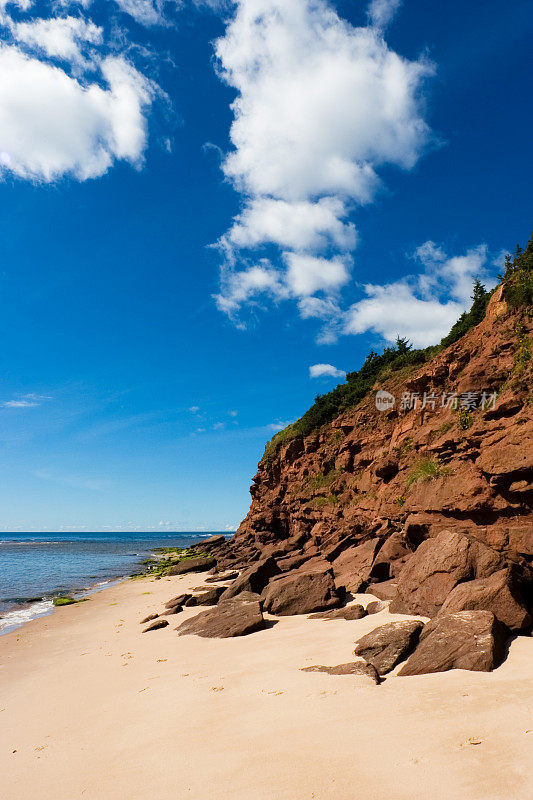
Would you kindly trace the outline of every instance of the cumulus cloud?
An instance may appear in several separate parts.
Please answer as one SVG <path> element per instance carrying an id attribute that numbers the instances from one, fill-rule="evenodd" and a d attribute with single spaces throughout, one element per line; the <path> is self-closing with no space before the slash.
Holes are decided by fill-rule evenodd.
<path id="1" fill-rule="evenodd" d="M 398 335 L 407 337 L 416 346 L 423 347 L 434 344 L 447 334 L 460 315 L 471 306 L 472 285 L 475 278 L 482 279 L 487 287 L 492 287 L 496 282 L 490 271 L 490 261 L 487 246 L 483 244 L 467 251 L 464 255 L 450 257 L 433 242 L 428 241 L 415 250 L 414 259 L 423 266 L 423 271 L 417 275 L 384 285 L 367 284 L 364 288 L 366 297 L 356 303 L 345 313 L 344 333 L 357 334 L 370 331 L 379 335 L 389 342 L 393 342 Z"/>
<path id="2" fill-rule="evenodd" d="M 239 248 L 253 248 L 266 243 L 273 243 L 298 250 L 323 250 L 332 245 L 342 250 L 352 250 L 356 244 L 356 233 L 354 225 L 341 221 L 347 216 L 347 208 L 341 200 L 336 198 L 322 198 L 315 203 L 307 200 L 290 202 L 269 197 L 257 197 L 248 201 L 224 239 L 225 244 Z"/>
<path id="3" fill-rule="evenodd" d="M 408 284 L 401 282 L 381 286 L 371 285 L 365 286 L 366 298 L 353 305 L 347 314 L 346 332 L 355 334 L 371 331 L 380 335 L 388 342 L 393 342 L 399 334 L 406 337 L 416 346 L 424 347 L 433 344 L 445 335 L 464 309 L 459 303 L 451 301 L 442 303 L 437 300 L 426 300 L 419 298 Z"/>
<path id="4" fill-rule="evenodd" d="M 240 3 L 235 17 L 215 46 L 221 77 L 240 94 L 233 104 L 234 118 L 230 133 L 234 148 L 224 163 L 225 174 L 252 195 L 268 195 L 291 200 L 332 193 L 367 201 L 372 197 L 378 182 L 374 168 L 388 162 L 407 168 L 414 166 L 428 138 L 429 131 L 421 115 L 417 92 L 423 79 L 433 71 L 424 60 L 410 61 L 393 52 L 372 28 L 356 28 L 339 18 L 329 4 L 320 0 L 248 0 Z"/>
<path id="5" fill-rule="evenodd" d="M 349 281 L 349 271 L 346 263 L 339 257 L 330 260 L 311 256 L 306 254 L 284 253 L 284 259 L 287 265 L 287 283 L 295 297 L 304 297 L 312 295 L 319 291 L 329 293 L 334 292 Z"/>
<path id="6" fill-rule="evenodd" d="M 285 297 L 297 298 L 320 292 L 327 303 L 330 289 L 336 290 L 347 282 L 346 255 L 356 247 L 356 230 L 349 217 L 355 206 L 370 202 L 380 187 L 379 171 L 385 164 L 411 170 L 424 151 L 432 135 L 422 115 L 421 88 L 434 69 L 425 59 L 407 60 L 389 48 L 377 26 L 355 27 L 340 18 L 327 0 L 240 0 L 224 34 L 215 44 L 218 71 L 222 80 L 236 91 L 230 137 L 233 147 L 221 164 L 225 176 L 243 196 L 243 209 L 219 244 L 225 260 L 218 306 L 233 313 L 259 291 L 250 292 L 249 259 L 241 253 L 268 246 L 280 247 L 264 291 L 280 299 L 279 285 L 286 286 Z M 317 267 L 324 276 L 317 278 Z M 273 268 L 276 287 L 273 291 Z"/>
<path id="7" fill-rule="evenodd" d="M 155 87 L 125 59 L 117 56 L 107 56 L 100 63 L 99 70 L 106 89 L 97 83 L 82 83 L 58 67 L 23 52 L 15 45 L 0 45 L 0 151 L 2 155 L 0 170 L 8 171 L 21 178 L 42 181 L 53 181 L 66 175 L 82 180 L 103 175 L 116 160 L 125 160 L 136 166 L 141 163 L 147 139 L 147 124 L 145 112 L 154 99 Z"/>
<path id="8" fill-rule="evenodd" d="M 85 67 L 91 63 L 92 58 L 88 58 L 84 54 L 88 45 L 101 45 L 103 40 L 103 30 L 90 21 L 86 21 L 79 17 L 66 16 L 46 19 L 39 19 L 26 22 L 19 22 L 15 23 L 9 20 L 9 26 L 14 39 L 23 44 L 43 52 L 49 57 L 56 58 Z"/>
<path id="9" fill-rule="evenodd" d="M 337 368 L 330 364 L 325 364 L 321 363 L 319 364 L 311 365 L 309 368 L 309 374 L 311 378 L 329 377 L 339 379 L 346 378 L 346 372 Z"/>

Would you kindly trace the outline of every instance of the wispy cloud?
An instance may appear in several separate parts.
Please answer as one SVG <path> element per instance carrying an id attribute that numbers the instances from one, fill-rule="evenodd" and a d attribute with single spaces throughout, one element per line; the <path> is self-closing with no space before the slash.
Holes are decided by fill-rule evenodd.
<path id="1" fill-rule="evenodd" d="M 269 424 L 265 426 L 264 430 L 271 432 L 278 432 L 284 429 L 295 420 L 291 420 L 289 421 L 277 421 Z"/>
<path id="2" fill-rule="evenodd" d="M 378 29 L 384 29 L 392 20 L 398 11 L 402 3 L 402 0 L 371 0 L 371 1 L 367 10 L 367 14 L 372 25 Z"/>
<path id="3" fill-rule="evenodd" d="M 46 401 L 53 399 L 49 396 L 41 395 L 31 393 L 31 394 L 22 395 L 18 398 L 5 401 L 0 404 L 1 407 L 6 408 L 14 408 L 21 409 L 34 408 L 40 406 Z"/>
<path id="4" fill-rule="evenodd" d="M 49 469 L 38 469 L 32 473 L 38 479 L 71 488 L 86 490 L 93 492 L 100 492 L 105 490 L 108 486 L 107 481 L 101 479 L 70 474 L 57 473 Z"/>

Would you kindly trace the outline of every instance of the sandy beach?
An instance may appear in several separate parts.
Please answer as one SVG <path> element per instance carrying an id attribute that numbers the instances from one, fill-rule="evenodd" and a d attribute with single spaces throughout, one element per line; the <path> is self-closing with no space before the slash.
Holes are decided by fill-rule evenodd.
<path id="1" fill-rule="evenodd" d="M 410 678 L 388 677 L 380 687 L 360 677 L 304 673 L 299 668 L 315 664 L 334 665 L 352 660 L 353 641 L 377 625 L 400 617 L 384 612 L 356 621 L 321 621 L 298 617 L 281 618 L 266 630 L 238 639 L 216 640 L 175 634 L 175 625 L 198 611 L 192 607 L 169 619 L 169 627 L 142 636 L 139 621 L 180 591 L 202 584 L 202 575 L 168 579 L 127 581 L 93 596 L 88 602 L 63 609 L 0 638 L 0 753 L 1 795 L 5 800 L 93 798 L 97 800 L 186 798 L 226 800 L 351 800 L 360 795 L 368 799 L 497 800 L 533 797 L 533 779 L 530 768 L 533 751 L 533 638 L 515 639 L 506 662 L 493 674 L 458 671 Z"/>

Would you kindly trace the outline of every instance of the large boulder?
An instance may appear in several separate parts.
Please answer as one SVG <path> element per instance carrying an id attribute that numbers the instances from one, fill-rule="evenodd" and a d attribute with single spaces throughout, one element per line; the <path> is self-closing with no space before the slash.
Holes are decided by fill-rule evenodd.
<path id="1" fill-rule="evenodd" d="M 369 579 L 371 571 L 380 542 L 379 538 L 374 538 L 355 547 L 350 547 L 344 550 L 332 563 L 335 579 L 336 586 L 344 586 L 348 592 L 358 592 L 365 586 Z"/>
<path id="2" fill-rule="evenodd" d="M 168 616 L 175 615 L 182 612 L 183 610 L 183 606 L 181 605 L 175 605 L 165 609 L 159 616 L 164 617 Z"/>
<path id="3" fill-rule="evenodd" d="M 227 600 L 245 591 L 260 594 L 268 583 L 271 578 L 278 574 L 280 570 L 277 565 L 276 561 L 272 556 L 258 561 L 242 572 L 239 576 L 224 592 L 221 597 L 221 600 Z"/>
<path id="4" fill-rule="evenodd" d="M 228 571 L 230 572 L 217 573 L 205 578 L 206 583 L 214 583 L 221 582 L 223 583 L 237 578 L 239 574 L 237 571 Z"/>
<path id="5" fill-rule="evenodd" d="M 182 623 L 177 629 L 179 635 L 195 635 L 206 638 L 228 638 L 250 634 L 264 627 L 264 620 L 259 602 L 255 600 L 248 600 L 235 598 L 222 601 L 214 608 L 206 610 Z"/>
<path id="6" fill-rule="evenodd" d="M 192 595 L 189 593 L 183 593 L 171 599 L 165 603 L 165 608 L 170 608 L 179 605 L 183 605 Z"/>
<path id="7" fill-rule="evenodd" d="M 404 565 L 412 554 L 413 550 L 409 545 L 404 536 L 401 532 L 393 532 L 380 549 L 375 559 L 370 572 L 370 576 L 371 580 L 380 581 L 384 581 L 399 575 Z"/>
<path id="8" fill-rule="evenodd" d="M 305 614 L 337 607 L 341 604 L 341 600 L 330 571 L 317 569 L 309 572 L 294 571 L 274 579 L 270 582 L 263 592 L 262 597 L 264 609 L 272 614 L 282 616 L 288 615 Z"/>
<path id="9" fill-rule="evenodd" d="M 424 626 L 423 622 L 415 620 L 404 620 L 388 623 L 373 630 L 358 640 L 354 653 L 355 654 L 374 666 L 380 675 L 385 674 L 390 671 L 413 651 L 417 643 L 421 631 Z"/>
<path id="10" fill-rule="evenodd" d="M 180 575 L 192 572 L 196 572 L 207 571 L 216 566 L 216 560 L 210 556 L 201 557 L 184 559 L 166 570 L 164 574 L 170 576 Z"/>
<path id="11" fill-rule="evenodd" d="M 423 542 L 405 565 L 398 579 L 397 594 L 390 607 L 391 613 L 408 613 L 431 617 L 435 616 L 457 584 L 480 577 L 486 577 L 504 566 L 502 556 L 476 539 L 466 534 L 445 530 L 433 538 Z"/>
<path id="12" fill-rule="evenodd" d="M 476 671 L 490 671 L 498 666 L 504 660 L 507 635 L 506 628 L 488 611 L 471 610 L 439 616 L 427 624 L 421 632 L 419 645 L 399 673 L 400 677 L 446 671 L 452 669 L 462 669 Z"/>
<path id="13" fill-rule="evenodd" d="M 527 574 L 515 564 L 494 573 L 488 577 L 479 578 L 456 586 L 446 600 L 440 610 L 438 616 L 465 610 L 488 610 L 501 622 L 511 630 L 518 631 L 531 627 L 533 622 L 532 617 L 528 609 L 526 597 L 531 594 L 531 576 Z"/>
<path id="14" fill-rule="evenodd" d="M 210 537 L 201 539 L 189 545 L 190 549 L 210 549 L 221 545 L 226 543 L 226 537 L 222 534 L 216 534 Z"/>
<path id="15" fill-rule="evenodd" d="M 338 609 L 333 609 L 326 611 L 316 613 L 310 615 L 309 619 L 319 619 L 330 620 L 335 619 L 354 620 L 358 620 L 366 616 L 367 612 L 363 606 L 359 604 L 356 604 Z"/>
<path id="16" fill-rule="evenodd" d="M 381 600 L 375 600 L 377 601 L 372 601 L 366 605 L 366 611 L 367 615 L 371 615 L 379 613 L 383 611 L 388 610 L 389 606 L 389 602 Z"/>
<path id="17" fill-rule="evenodd" d="M 219 599 L 225 590 L 224 587 L 217 587 L 205 587 L 205 589 L 195 596 L 197 606 L 198 605 L 203 605 L 210 606 L 218 604 Z"/>
<path id="18" fill-rule="evenodd" d="M 397 597 L 398 582 L 396 578 L 378 583 L 374 583 L 370 584 L 365 591 L 369 594 L 383 601 L 390 601 Z"/>

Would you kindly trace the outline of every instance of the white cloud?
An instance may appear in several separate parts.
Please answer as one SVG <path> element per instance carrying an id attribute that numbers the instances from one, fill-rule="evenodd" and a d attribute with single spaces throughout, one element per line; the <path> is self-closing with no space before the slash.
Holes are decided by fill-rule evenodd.
<path id="1" fill-rule="evenodd" d="M 0 0 L 0 22 L 2 20 L 5 10 L 9 5 L 17 7 L 21 11 L 25 12 L 29 10 L 33 4 L 33 0 Z"/>
<path id="2" fill-rule="evenodd" d="M 271 431 L 275 433 L 285 429 L 289 425 L 295 420 L 290 421 L 278 421 L 271 423 L 266 426 L 266 431 Z"/>
<path id="3" fill-rule="evenodd" d="M 331 297 L 326 298 L 314 297 L 304 297 L 299 300 L 298 305 L 300 316 L 304 319 L 312 319 L 329 320 L 338 319 L 342 313 L 338 303 Z"/>
<path id="4" fill-rule="evenodd" d="M 382 285 L 369 284 L 365 286 L 366 297 L 353 305 L 345 315 L 345 333 L 357 334 L 371 331 L 380 335 L 388 342 L 393 342 L 398 335 L 406 337 L 416 346 L 423 347 L 434 344 L 447 334 L 462 312 L 470 307 L 473 281 L 477 276 L 490 288 L 496 282 L 488 271 L 490 262 L 487 246 L 483 244 L 467 251 L 465 255 L 450 257 L 433 242 L 428 241 L 415 250 L 414 258 L 424 266 L 424 272 L 393 283 Z"/>
<path id="5" fill-rule="evenodd" d="M 238 248 L 253 248 L 264 243 L 273 243 L 298 250 L 322 250 L 333 244 L 342 250 L 352 250 L 356 244 L 356 235 L 355 226 L 341 221 L 347 214 L 346 205 L 338 198 L 323 198 L 316 202 L 304 201 L 289 201 L 265 197 L 258 197 L 249 201 L 224 239 L 225 243 Z"/>
<path id="6" fill-rule="evenodd" d="M 221 293 L 216 296 L 217 307 L 230 316 L 234 315 L 239 309 L 243 303 L 247 303 L 254 300 L 258 295 L 267 294 L 272 298 L 276 300 L 287 298 L 288 294 L 281 275 L 266 262 L 260 266 L 253 266 L 247 269 L 236 272 L 228 271 L 223 277 Z"/>
<path id="7" fill-rule="evenodd" d="M 53 397 L 33 393 L 29 393 L 12 400 L 6 401 L 0 404 L 3 408 L 32 408 L 40 406 L 44 401 L 51 400 Z"/>
<path id="8" fill-rule="evenodd" d="M 27 408 L 36 407 L 41 404 L 37 402 L 28 400 L 10 400 L 12 401 L 7 401 L 3 403 L 3 407 L 8 408 Z"/>
<path id="9" fill-rule="evenodd" d="M 355 334 L 371 331 L 380 335 L 388 342 L 393 342 L 398 335 L 405 336 L 416 346 L 423 347 L 433 344 L 446 334 L 464 309 L 459 303 L 450 301 L 443 304 L 436 300 L 427 300 L 417 297 L 409 285 L 402 282 L 398 282 L 382 286 L 368 285 L 364 288 L 368 297 L 353 305 L 347 313 L 345 332 Z"/>
<path id="10" fill-rule="evenodd" d="M 248 0 L 239 4 L 236 15 L 216 45 L 221 77 L 240 93 L 233 104 L 234 118 L 230 134 L 234 148 L 224 163 L 225 174 L 250 195 L 266 195 L 291 200 L 329 194 L 340 194 L 365 202 L 371 198 L 377 186 L 376 166 L 391 163 L 407 168 L 413 167 L 428 139 L 429 131 L 421 115 L 417 94 L 423 79 L 433 72 L 425 61 L 410 61 L 395 54 L 372 28 L 356 28 L 339 18 L 331 6 L 322 0 Z"/>
<path id="11" fill-rule="evenodd" d="M 330 377 L 339 379 L 346 377 L 346 372 L 337 368 L 330 364 L 321 364 L 310 365 L 309 372 L 310 378 Z"/>
<path id="12" fill-rule="evenodd" d="M 448 288 L 452 297 L 459 302 L 469 305 L 473 282 L 476 277 L 486 281 L 492 280 L 487 270 L 488 254 L 487 244 L 483 244 L 469 250 L 462 256 L 449 257 L 433 241 L 428 241 L 415 250 L 414 257 L 424 265 L 426 271 L 419 279 L 420 287 L 426 296 Z"/>
<path id="13" fill-rule="evenodd" d="M 317 291 L 335 292 L 349 281 L 349 271 L 345 261 L 338 257 L 329 260 L 308 255 L 288 252 L 284 254 L 284 259 L 287 265 L 287 283 L 294 297 L 302 297 L 314 295 Z"/>
<path id="14" fill-rule="evenodd" d="M 349 281 L 348 258 L 335 257 L 329 260 L 301 253 L 287 252 L 282 255 L 287 270 L 276 270 L 268 261 L 263 260 L 261 264 L 242 270 L 227 270 L 222 283 L 222 291 L 216 297 L 217 307 L 231 317 L 237 313 L 243 304 L 256 304 L 260 295 L 267 295 L 276 302 L 290 298 L 300 299 L 301 317 L 323 317 L 317 311 L 318 307 L 332 309 L 338 307 L 330 296 L 334 294 Z M 327 298 L 319 298 L 312 296 L 318 292 L 324 292 Z"/>
<path id="15" fill-rule="evenodd" d="M 115 0 L 120 9 L 125 13 L 129 15 L 140 24 L 148 27 L 158 25 L 165 24 L 164 9 L 165 4 L 164 0 Z"/>
<path id="16" fill-rule="evenodd" d="M 78 17 L 67 16 L 47 19 L 39 19 L 28 22 L 10 22 L 11 33 L 16 40 L 25 45 L 43 52 L 50 57 L 55 57 L 85 67 L 92 61 L 83 55 L 87 45 L 101 45 L 103 40 L 103 29 L 90 22 Z"/>
<path id="17" fill-rule="evenodd" d="M 402 0 L 371 0 L 367 11 L 369 19 L 374 26 L 379 29 L 385 28 L 392 20 L 396 14 L 402 3 Z"/>
<path id="18" fill-rule="evenodd" d="M 222 270 L 222 290 L 217 300 L 219 308 L 234 317 L 240 307 L 256 300 L 261 291 L 277 300 L 325 293 L 322 302 L 348 282 L 347 255 L 357 244 L 356 231 L 348 216 L 355 205 L 371 202 L 380 186 L 379 169 L 386 164 L 411 170 L 424 151 L 432 135 L 422 116 L 421 88 L 434 69 L 425 59 L 407 60 L 388 48 L 378 27 L 354 27 L 340 18 L 327 0 L 240 0 L 224 34 L 215 44 L 219 76 L 238 93 L 231 107 L 234 117 L 230 132 L 233 148 L 222 163 L 224 174 L 243 195 L 243 208 L 230 229 L 218 242 L 225 261 Z M 267 274 L 263 273 L 264 291 L 256 281 L 252 290 L 249 259 L 240 253 L 267 246 L 280 248 L 275 263 L 270 258 Z"/>
<path id="19" fill-rule="evenodd" d="M 134 165 L 140 165 L 147 140 L 147 125 L 145 112 L 154 99 L 155 87 L 123 58 L 107 56 L 100 64 L 101 75 L 108 88 L 103 88 L 97 83 L 83 84 L 59 68 L 24 53 L 15 46 L 0 45 L 0 151 L 3 155 L 1 168 L 21 178 L 50 182 L 67 175 L 83 180 L 103 175 L 116 160 L 125 160 Z"/>

